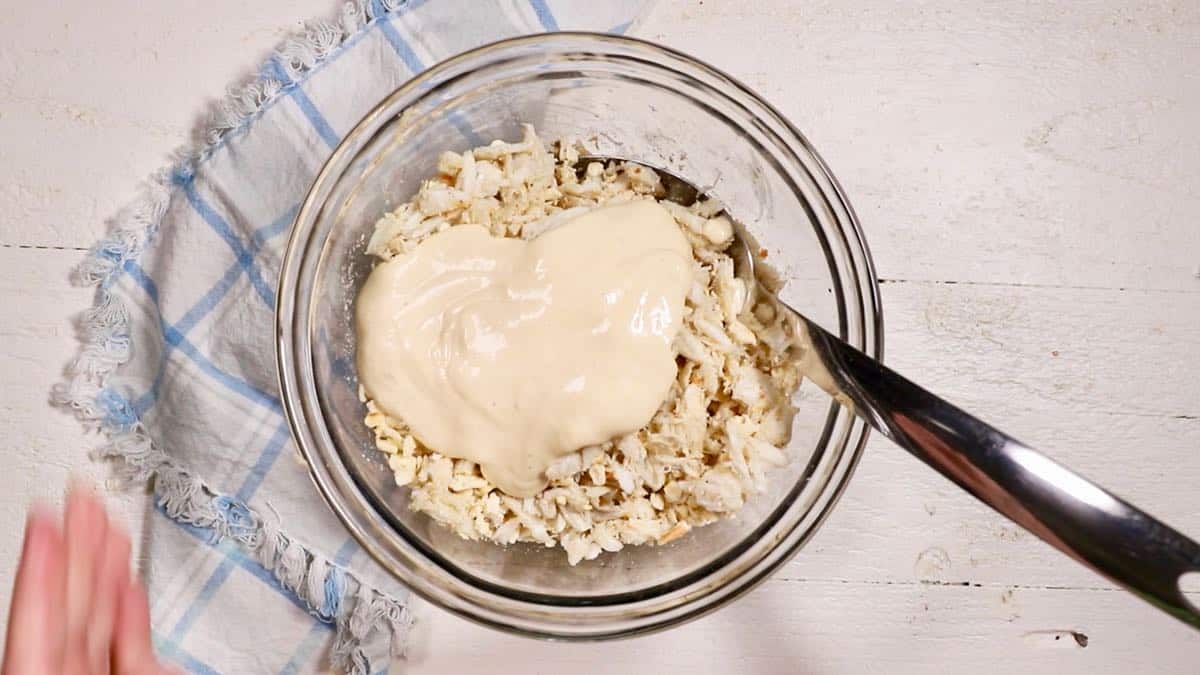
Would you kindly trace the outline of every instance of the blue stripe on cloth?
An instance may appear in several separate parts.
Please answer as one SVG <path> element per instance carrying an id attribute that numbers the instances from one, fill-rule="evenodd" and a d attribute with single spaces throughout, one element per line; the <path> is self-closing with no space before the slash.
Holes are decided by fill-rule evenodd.
<path id="1" fill-rule="evenodd" d="M 181 184 L 185 197 L 195 211 L 232 249 L 236 259 L 246 271 L 255 289 L 267 305 L 273 309 L 275 304 L 275 293 L 263 278 L 254 262 L 254 257 L 227 223 L 196 191 L 194 181 L 189 180 Z"/>
<path id="2" fill-rule="evenodd" d="M 217 533 L 208 527 L 202 526 L 171 518 L 165 511 L 162 506 L 155 502 L 155 508 L 158 512 L 167 517 L 178 526 L 192 536 L 213 545 L 217 537 Z"/>
<path id="3" fill-rule="evenodd" d="M 231 516 L 223 516 L 233 520 L 233 515 L 240 515 L 239 523 L 249 521 L 249 513 L 245 503 L 253 496 L 290 437 L 290 433 L 286 424 L 281 424 L 260 453 L 258 460 L 237 491 L 236 501 L 225 497 L 217 498 L 224 500 L 228 508 L 220 512 Z M 171 632 L 170 638 L 177 642 L 181 640 L 193 621 L 211 601 L 234 568 L 234 560 L 227 556 L 217 567 L 194 598 L 182 617 Z"/>
<path id="4" fill-rule="evenodd" d="M 299 204 L 292 206 L 283 214 L 270 224 L 261 227 L 254 231 L 251 238 L 255 253 L 257 253 L 263 244 L 287 230 L 294 223 L 298 210 Z"/>
<path id="5" fill-rule="evenodd" d="M 192 525 L 175 520 L 165 513 L 161 506 L 156 505 L 157 510 L 199 541 L 221 552 L 233 560 L 235 565 L 262 581 L 303 612 L 309 613 L 309 608 L 296 594 L 282 586 L 269 571 L 265 570 L 257 561 L 251 559 L 233 544 L 226 542 L 213 542 L 214 532 L 210 529 Z M 327 623 L 320 623 L 328 630 L 332 630 L 332 625 Z"/>
<path id="6" fill-rule="evenodd" d="M 335 563 L 342 566 L 347 566 L 359 549 L 356 540 L 349 537 L 335 553 L 334 560 Z"/>
<path id="7" fill-rule="evenodd" d="M 235 262 L 201 298 L 174 326 L 178 332 L 185 335 L 215 307 L 221 301 L 244 271 L 243 266 L 240 262 Z"/>
<path id="8" fill-rule="evenodd" d="M 379 22 L 380 30 L 414 76 L 426 68 L 407 41 L 391 21 L 396 14 L 383 15 Z M 483 140 L 456 110 L 449 114 L 449 120 L 454 125 L 473 147 L 485 145 Z M 376 14 L 383 10 L 379 0 L 373 0 Z"/>
<path id="9" fill-rule="evenodd" d="M 323 327 L 318 330 L 317 339 L 318 344 L 324 353 L 331 353 L 335 354 L 330 363 L 330 371 L 334 378 L 344 386 L 350 395 L 358 397 L 358 389 L 355 370 L 349 358 L 336 355 L 338 351 L 333 348 L 326 329 Z"/>
<path id="10" fill-rule="evenodd" d="M 415 52 L 391 22 L 392 14 L 386 12 L 382 5 L 381 0 L 371 0 L 373 14 L 379 18 L 378 24 L 381 32 L 404 63 L 413 76 L 424 70 L 425 66 Z"/>
<path id="11" fill-rule="evenodd" d="M 325 625 L 315 620 L 309 631 L 300 642 L 289 658 L 288 662 L 278 671 L 278 675 L 295 675 L 303 665 L 308 663 L 325 638 L 326 631 L 321 630 Z"/>
<path id="12" fill-rule="evenodd" d="M 177 331 L 186 336 L 220 301 L 232 286 L 244 268 L 240 263 L 235 262 L 218 281 L 174 326 Z M 267 242 L 281 234 L 293 223 L 299 206 L 295 205 L 274 221 L 255 230 L 252 235 L 250 249 L 256 257 Z M 133 412 L 139 419 L 155 403 L 165 375 L 165 362 L 172 347 L 169 343 L 163 351 L 155 378 L 149 390 L 136 400 L 133 405 Z"/>
<path id="13" fill-rule="evenodd" d="M 202 371 L 211 376 L 230 390 L 248 399 L 276 412 L 282 412 L 281 401 L 276 397 L 260 390 L 244 380 L 231 375 L 221 370 L 180 334 L 170 327 L 165 327 L 165 336 L 167 341 L 176 345 L 180 351 L 189 357 Z"/>
<path id="14" fill-rule="evenodd" d="M 451 111 L 449 114 L 449 120 L 459 131 L 473 147 L 478 147 L 488 145 L 463 118 L 459 111 Z"/>
<path id="15" fill-rule="evenodd" d="M 281 423 L 260 454 L 255 464 L 236 493 L 236 498 L 244 502 L 249 500 L 257 490 L 290 438 L 290 431 L 286 423 Z"/>
<path id="16" fill-rule="evenodd" d="M 533 9 L 545 30 L 551 32 L 559 30 L 557 22 L 551 10 L 545 0 L 529 0 L 529 3 Z"/>
<path id="17" fill-rule="evenodd" d="M 283 668 L 279 671 L 279 675 L 295 675 L 304 664 L 308 663 L 323 641 L 326 625 L 315 619 L 314 623 L 307 634 L 298 645 Z M 347 567 L 359 548 L 354 538 L 348 538 L 335 554 L 333 561 L 336 565 Z"/>
<path id="18" fill-rule="evenodd" d="M 392 18 L 402 12 L 387 14 L 382 14 L 383 10 L 381 0 L 372 0 L 373 13 L 380 18 L 378 22 L 381 32 L 414 76 L 426 68 L 407 41 L 392 23 Z M 484 141 L 462 117 L 458 112 L 450 112 L 450 121 L 468 141 L 474 147 L 485 145 Z M 406 6 L 402 9 L 414 9 Z"/>
<path id="19" fill-rule="evenodd" d="M 165 322 L 162 317 L 159 305 L 159 295 L 156 283 L 149 277 L 136 261 L 131 260 L 127 260 L 123 266 L 126 272 L 136 281 L 153 303 L 161 325 Z"/>
<path id="20" fill-rule="evenodd" d="M 237 492 L 237 502 L 224 497 L 229 507 L 228 512 L 242 514 L 241 522 L 248 520 L 248 510 L 244 504 L 256 491 L 290 435 L 286 425 L 281 425 L 260 453 L 258 461 Z M 180 642 L 191 625 L 213 598 L 232 572 L 235 565 L 234 560 L 227 556 L 217 567 L 203 585 L 171 632 L 170 639 L 176 642 Z"/>
<path id="21" fill-rule="evenodd" d="M 632 22 L 625 22 L 614 26 L 607 31 L 608 33 L 618 35 L 624 35 L 628 30 L 632 24 Z"/>
<path id="22" fill-rule="evenodd" d="M 140 420 L 157 400 L 159 391 L 163 380 L 165 376 L 165 359 L 160 359 L 160 363 L 155 378 L 150 387 L 145 393 L 134 402 L 134 413 Z"/>
<path id="23" fill-rule="evenodd" d="M 218 281 L 174 326 L 179 332 L 185 335 L 216 306 L 228 291 L 244 269 L 244 265 L 239 260 L 229 268 Z M 294 221 L 298 206 L 293 206 L 285 214 L 269 224 L 253 231 L 248 249 L 251 256 L 256 257 L 265 243 L 279 234 Z"/>
<path id="24" fill-rule="evenodd" d="M 170 634 L 169 641 L 176 643 L 181 641 L 192 624 L 210 602 L 227 579 L 235 566 L 233 558 L 226 556 L 202 587 Z M 164 353 L 172 347 L 182 344 L 184 334 L 212 309 L 243 269 L 240 264 L 234 264 L 217 285 L 173 327 L 164 326 L 164 335 L 174 331 L 178 339 L 167 339 Z M 286 425 L 280 425 L 259 456 L 258 460 L 247 476 L 236 496 L 243 501 L 249 499 L 257 489 L 285 445 L 289 435 Z M 294 207 L 274 222 L 255 231 L 251 243 L 251 253 L 256 254 L 263 243 L 282 232 L 293 219 L 296 211 Z M 147 292 L 157 303 L 158 289 L 139 267 L 131 276 L 140 280 Z M 155 396 L 166 368 L 161 368 L 148 395 Z"/>
<path id="25" fill-rule="evenodd" d="M 222 560 L 188 607 L 169 635 L 169 640 L 177 643 L 181 641 L 192 624 L 199 616 L 215 595 L 217 591 L 235 568 L 234 562 L 231 558 L 227 557 Z"/>
<path id="26" fill-rule="evenodd" d="M 203 371 L 231 390 L 276 412 L 280 412 L 282 408 L 279 399 L 257 388 L 245 381 L 222 371 L 209 360 L 177 330 L 164 321 L 159 310 L 159 320 L 166 343 L 178 349 L 190 358 Z M 129 260 L 124 265 L 126 272 L 138 283 L 157 306 L 159 301 L 157 287 L 154 282 L 136 262 Z"/>
<path id="27" fill-rule="evenodd" d="M 287 91 L 287 95 L 291 98 L 319 135 L 331 149 L 336 147 L 341 139 L 299 84 L 295 82 Z M 271 58 L 266 67 L 266 72 L 282 82 L 292 81 L 277 58 Z"/>
<path id="28" fill-rule="evenodd" d="M 221 675 L 216 670 L 185 651 L 177 644 L 169 639 L 164 638 L 155 632 L 151 634 L 156 651 L 185 668 L 190 673 L 197 675 Z"/>

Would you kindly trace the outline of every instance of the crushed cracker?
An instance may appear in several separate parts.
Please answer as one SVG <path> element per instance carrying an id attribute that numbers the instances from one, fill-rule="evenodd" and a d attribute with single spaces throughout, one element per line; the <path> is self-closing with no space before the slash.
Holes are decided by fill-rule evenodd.
<path id="1" fill-rule="evenodd" d="M 683 325 L 675 341 L 679 365 L 677 376 L 659 410 L 645 427 L 616 440 L 565 455 L 546 470 L 550 483 L 539 495 L 524 499 L 509 497 L 485 479 L 474 462 L 453 459 L 422 445 L 400 419 L 389 416 L 363 395 L 368 412 L 365 419 L 398 482 L 411 489 L 411 508 L 424 513 L 466 539 L 508 544 L 524 541 L 563 548 L 571 565 L 629 545 L 664 544 L 740 509 L 749 497 L 766 489 L 766 473 L 788 461 L 785 451 L 795 410 L 790 402 L 802 379 L 796 363 L 786 355 L 788 341 L 781 314 L 761 301 L 752 305 L 726 251 L 733 239 L 732 228 L 718 203 L 702 200 L 688 207 L 662 200 L 693 248 L 693 283 L 686 297 Z M 484 225 L 496 236 L 531 239 L 593 207 L 663 196 L 658 174 L 637 164 L 591 162 L 581 171 L 575 170 L 584 148 L 561 141 L 548 148 L 528 125 L 519 143 L 499 141 L 462 153 L 444 152 L 437 161 L 437 175 L 423 183 L 414 198 L 378 220 L 367 252 L 385 260 L 409 251 L 429 235 L 462 224 Z"/>

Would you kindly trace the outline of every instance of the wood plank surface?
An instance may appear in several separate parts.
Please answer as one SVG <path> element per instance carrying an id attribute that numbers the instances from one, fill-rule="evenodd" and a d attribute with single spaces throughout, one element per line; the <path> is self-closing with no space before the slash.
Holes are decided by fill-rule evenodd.
<path id="1" fill-rule="evenodd" d="M 803 129 L 840 178 L 862 220 L 882 278 L 888 363 L 1193 535 L 1200 536 L 1200 140 L 1200 3 L 1120 3 L 889 2 L 662 0 L 633 33 L 692 52 L 750 84 Z M 629 642 L 580 646 L 532 642 L 479 628 L 426 606 L 404 673 L 516 672 L 864 673 L 877 672 L 1194 673 L 1200 636 L 1109 584 L 974 502 L 916 461 L 876 436 L 838 508 L 810 545 L 770 581 L 735 604 L 691 625 Z M 145 4 L 68 2 L 11 4 L 0 10 L 0 354 L 0 454 L 0 580 L 10 579 L 25 507 L 33 498 L 55 501 L 68 475 L 101 476 L 86 454 L 96 441 L 46 402 L 75 346 L 71 318 L 90 303 L 90 291 L 67 286 L 67 272 L 145 177 L 188 137 L 205 105 L 301 20 L 329 13 L 329 0 Z M 144 495 L 117 497 L 116 516 L 136 529 L 144 515 Z M 0 606 L 7 606 L 8 584 L 0 582 Z"/>

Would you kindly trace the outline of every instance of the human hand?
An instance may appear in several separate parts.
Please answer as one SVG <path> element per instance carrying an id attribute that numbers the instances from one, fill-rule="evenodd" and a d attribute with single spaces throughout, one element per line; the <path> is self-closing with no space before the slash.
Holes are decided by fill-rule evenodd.
<path id="1" fill-rule="evenodd" d="M 60 528 L 56 515 L 42 509 L 33 508 L 27 520 L 23 550 L 16 575 L 9 618 L 4 662 L 0 669 L 3 675 L 65 674 L 70 675 L 158 675 L 170 672 L 159 664 L 151 643 L 148 601 L 144 588 L 130 572 L 130 538 L 117 524 L 110 523 L 101 500 L 88 489 L 73 489 L 68 493 L 64 527 Z"/>

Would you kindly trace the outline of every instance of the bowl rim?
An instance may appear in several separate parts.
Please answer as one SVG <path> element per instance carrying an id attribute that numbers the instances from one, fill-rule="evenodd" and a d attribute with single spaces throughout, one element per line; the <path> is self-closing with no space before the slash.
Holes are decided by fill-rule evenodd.
<path id="1" fill-rule="evenodd" d="M 737 79 L 686 53 L 647 40 L 601 33 L 566 31 L 514 37 L 492 42 L 448 58 L 415 75 L 374 105 L 340 142 L 317 173 L 298 210 L 282 259 L 275 312 L 277 377 L 291 434 L 307 465 L 309 475 L 324 500 L 357 542 L 388 572 L 422 598 L 466 619 L 494 628 L 525 635 L 563 639 L 605 639 L 632 636 L 663 629 L 697 618 L 722 606 L 757 586 L 787 561 L 816 533 L 840 498 L 859 461 L 869 435 L 869 427 L 833 404 L 826 425 L 828 431 L 841 413 L 849 419 L 843 449 L 830 470 L 834 475 L 810 507 L 815 511 L 806 529 L 790 541 L 781 540 L 740 573 L 714 584 L 692 584 L 686 598 L 673 605 L 639 614 L 633 619 L 623 616 L 601 627 L 559 621 L 553 614 L 579 608 L 546 605 L 505 596 L 498 603 L 487 607 L 472 596 L 481 595 L 497 600 L 495 592 L 466 582 L 452 573 L 449 585 L 429 577 L 427 567 L 438 564 L 405 540 L 400 562 L 383 550 L 367 530 L 386 523 L 369 497 L 356 488 L 345 466 L 321 453 L 309 423 L 313 418 L 296 371 L 311 372 L 313 363 L 306 316 L 297 311 L 297 307 L 309 308 L 312 290 L 303 273 L 316 224 L 330 190 L 378 126 L 392 118 L 396 102 L 414 95 L 419 100 L 423 88 L 462 65 L 491 52 L 565 40 L 589 40 L 599 49 L 606 45 L 645 50 L 666 60 L 656 64 L 673 70 L 682 63 L 728 86 L 757 106 L 756 119 L 764 114 L 791 136 L 782 140 L 805 154 L 794 158 L 819 180 L 818 190 L 831 208 L 849 257 L 847 265 L 855 278 L 847 282 L 858 289 L 863 343 L 859 346 L 877 359 L 883 359 L 883 321 L 881 295 L 873 261 L 862 227 L 839 182 L 806 137 L 769 103 Z M 608 605 L 628 611 L 648 601 Z M 846 337 L 844 311 L 840 316 L 842 337 Z M 349 495 L 337 488 L 347 485 L 353 488 Z M 839 283 L 839 307 L 845 305 Z M 457 582 L 471 588 L 454 588 Z"/>

